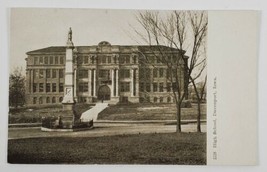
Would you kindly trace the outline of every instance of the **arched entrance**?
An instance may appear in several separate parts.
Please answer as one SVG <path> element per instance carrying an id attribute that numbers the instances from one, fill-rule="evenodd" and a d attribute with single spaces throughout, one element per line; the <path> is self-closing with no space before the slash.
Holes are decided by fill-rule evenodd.
<path id="1" fill-rule="evenodd" d="M 104 85 L 100 87 L 98 91 L 98 99 L 101 100 L 110 100 L 110 96 L 111 92 L 109 87 L 106 85 Z"/>

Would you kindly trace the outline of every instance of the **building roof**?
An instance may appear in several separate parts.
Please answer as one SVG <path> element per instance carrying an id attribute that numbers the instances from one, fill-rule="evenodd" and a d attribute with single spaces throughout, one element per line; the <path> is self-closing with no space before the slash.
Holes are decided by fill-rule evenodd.
<path id="1" fill-rule="evenodd" d="M 79 53 L 87 53 L 96 51 L 97 48 L 106 47 L 110 47 L 116 51 L 116 50 L 118 51 L 129 50 L 134 51 L 135 49 L 144 52 L 150 52 L 160 50 L 162 50 L 177 51 L 178 49 L 160 45 L 159 46 L 155 45 L 149 46 L 151 45 L 112 45 L 107 42 L 103 41 L 100 44 L 91 46 L 75 46 L 75 50 Z M 31 51 L 30 51 L 25 54 L 30 55 L 46 53 L 65 53 L 66 51 L 66 46 L 51 46 L 49 47 L 48 47 Z"/>

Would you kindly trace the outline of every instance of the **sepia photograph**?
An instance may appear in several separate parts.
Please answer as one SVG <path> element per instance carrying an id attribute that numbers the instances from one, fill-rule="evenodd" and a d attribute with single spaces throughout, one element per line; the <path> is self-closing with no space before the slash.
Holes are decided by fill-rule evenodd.
<path id="1" fill-rule="evenodd" d="M 207 59 L 208 11 L 154 10 L 79 9 L 41 8 L 10 8 L 9 35 L 10 41 L 9 64 L 9 99 L 7 161 L 11 164 L 108 164 L 189 165 L 207 165 Z"/>

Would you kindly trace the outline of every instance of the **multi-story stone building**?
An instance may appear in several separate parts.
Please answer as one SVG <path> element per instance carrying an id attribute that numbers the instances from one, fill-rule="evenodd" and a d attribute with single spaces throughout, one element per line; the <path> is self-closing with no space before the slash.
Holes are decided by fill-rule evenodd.
<path id="1" fill-rule="evenodd" d="M 185 69 L 186 61 L 179 57 L 179 50 L 173 48 L 162 46 L 131 46 L 112 45 L 108 42 L 104 41 L 97 45 L 89 46 L 75 46 L 72 53 L 73 57 L 74 98 L 76 102 L 83 102 L 90 103 L 103 100 L 113 103 L 124 102 L 131 102 L 135 103 L 142 102 L 151 102 L 158 103 L 162 102 L 171 103 L 174 101 L 172 91 L 176 84 L 170 81 L 171 72 L 176 73 L 183 86 L 183 91 L 187 94 L 187 88 L 184 81 L 186 77 Z M 62 102 L 64 95 L 64 84 L 65 76 L 66 50 L 66 46 L 58 46 L 54 47 L 49 47 L 27 52 L 26 85 L 26 99 L 27 105 L 39 105 L 58 104 Z M 167 63 L 174 64 L 179 64 L 178 70 L 171 69 Z M 169 61 L 164 63 L 159 59 L 160 55 Z"/>

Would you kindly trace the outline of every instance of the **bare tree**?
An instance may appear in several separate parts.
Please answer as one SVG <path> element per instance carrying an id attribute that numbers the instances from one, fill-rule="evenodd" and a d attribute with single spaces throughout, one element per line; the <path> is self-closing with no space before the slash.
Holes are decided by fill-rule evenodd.
<path id="1" fill-rule="evenodd" d="M 196 85 L 196 80 L 200 77 L 206 66 L 206 59 L 204 54 L 205 52 L 205 40 L 207 32 L 207 14 L 202 11 L 193 12 L 183 11 L 174 11 L 164 15 L 160 15 L 159 12 L 147 11 L 138 14 L 137 19 L 143 28 L 145 32 L 135 30 L 138 36 L 150 46 L 151 53 L 161 63 L 168 67 L 168 70 L 170 70 L 168 79 L 172 84 L 172 92 L 176 105 L 177 126 L 176 131 L 181 133 L 181 106 L 184 99 L 188 94 L 187 89 L 190 81 L 194 85 Z M 200 118 L 201 114 L 200 103 L 198 100 L 198 116 L 197 118 L 198 130 L 200 133 Z M 148 57 L 144 57 L 144 63 L 148 63 L 157 69 L 158 65 L 154 65 Z M 191 52 L 190 56 L 185 55 L 186 51 Z M 179 71 L 185 71 L 182 75 Z M 184 75 L 184 79 L 180 77 Z M 197 92 L 197 88 L 193 90 Z"/>

